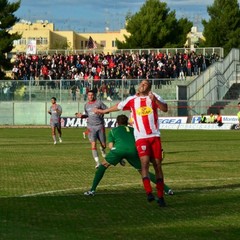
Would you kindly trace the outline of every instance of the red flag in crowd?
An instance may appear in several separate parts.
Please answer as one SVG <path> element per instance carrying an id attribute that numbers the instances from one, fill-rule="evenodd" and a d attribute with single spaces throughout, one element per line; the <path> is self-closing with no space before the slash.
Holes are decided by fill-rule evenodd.
<path id="1" fill-rule="evenodd" d="M 90 49 L 96 49 L 97 47 L 96 43 L 94 41 L 90 35 L 87 45 L 87 48 Z"/>

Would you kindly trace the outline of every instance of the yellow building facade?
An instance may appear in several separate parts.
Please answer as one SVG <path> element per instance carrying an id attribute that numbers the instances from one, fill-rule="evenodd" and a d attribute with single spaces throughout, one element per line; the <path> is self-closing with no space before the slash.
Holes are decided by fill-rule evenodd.
<path id="1" fill-rule="evenodd" d="M 73 31 L 59 31 L 54 29 L 54 24 L 47 21 L 40 20 L 33 23 L 26 21 L 22 20 L 14 25 L 9 32 L 12 33 L 17 33 L 21 34 L 21 39 L 14 41 L 14 48 L 11 53 L 26 52 L 27 44 L 32 40 L 36 40 L 36 49 L 37 53 L 49 51 L 54 51 L 62 49 L 70 51 L 76 51 L 80 52 L 89 51 L 88 47 L 88 42 L 90 35 L 98 48 L 93 50 L 106 53 L 109 52 L 113 52 L 117 50 L 116 45 L 116 39 L 123 41 L 125 40 L 124 35 L 130 35 L 124 28 L 119 31 L 108 31 L 100 33 L 77 33 Z"/>
<path id="2" fill-rule="evenodd" d="M 15 53 L 27 53 L 28 44 L 32 39 L 36 44 L 36 54 L 46 54 L 62 53 L 66 54 L 71 53 L 86 53 L 90 52 L 88 45 L 89 38 L 91 37 L 97 47 L 93 51 L 97 53 L 114 53 L 117 51 L 116 40 L 125 41 L 125 36 L 131 35 L 125 29 L 121 29 L 118 31 L 107 31 L 99 33 L 79 33 L 72 31 L 63 31 L 55 30 L 54 24 L 47 21 L 39 20 L 34 23 L 23 20 L 15 24 L 9 32 L 12 33 L 17 33 L 21 34 L 21 39 L 15 40 L 14 43 L 14 47 L 9 57 L 12 58 Z M 215 52 L 222 57 L 224 56 L 222 48 L 205 48 L 203 49 L 199 48 L 195 49 L 197 44 L 196 44 L 200 39 L 204 41 L 205 40 L 201 32 L 198 32 L 196 27 L 193 27 L 190 33 L 187 34 L 185 46 L 181 48 L 163 49 L 132 49 L 129 51 L 149 51 L 171 53 L 190 51 L 194 50 L 203 54 L 207 53 L 211 54 Z"/>

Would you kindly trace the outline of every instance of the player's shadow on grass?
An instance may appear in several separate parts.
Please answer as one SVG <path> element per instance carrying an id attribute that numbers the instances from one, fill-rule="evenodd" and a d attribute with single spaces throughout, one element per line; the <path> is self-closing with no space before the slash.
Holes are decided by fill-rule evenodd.
<path id="1" fill-rule="evenodd" d="M 181 188 L 183 189 L 179 190 L 179 195 L 180 194 L 188 194 L 190 192 L 198 192 L 213 191 L 228 190 L 232 189 L 232 190 L 240 188 L 240 183 L 238 184 L 231 184 L 219 186 L 209 186 L 203 187 L 187 188 Z M 175 191 L 176 195 L 177 194 L 178 191 Z"/>
<path id="2" fill-rule="evenodd" d="M 168 155 L 176 154 L 183 153 L 187 153 L 194 152 L 192 153 L 199 152 L 203 152 L 200 150 L 191 150 L 185 151 L 187 150 L 183 150 L 181 151 L 173 151 L 169 152 L 165 151 L 165 154 Z"/>
<path id="3" fill-rule="evenodd" d="M 224 138 L 222 139 L 216 139 L 218 140 L 214 139 L 207 139 L 207 142 L 225 142 L 227 140 L 225 139 Z M 200 142 L 201 144 L 202 140 L 196 139 L 192 139 L 186 140 L 185 138 L 184 143 L 190 142 L 188 143 L 196 142 Z M 182 142 L 184 141 L 180 138 L 179 140 L 167 140 L 163 142 L 171 143 L 175 143 Z M 235 142 L 237 140 L 235 139 L 227 139 L 229 141 L 231 141 Z"/>
<path id="4" fill-rule="evenodd" d="M 201 163 L 226 163 L 226 160 L 209 160 L 204 161 L 200 159 L 198 160 L 194 159 L 194 161 L 188 161 L 190 160 L 184 161 L 180 161 L 168 162 L 168 160 L 164 161 L 163 160 L 163 165 L 176 165 L 183 164 L 187 163 L 188 164 L 191 162 L 196 163 L 200 162 Z M 240 161 L 236 159 L 236 160 L 227 161 L 227 163 L 231 163 L 230 162 L 234 163 L 238 163 Z"/>

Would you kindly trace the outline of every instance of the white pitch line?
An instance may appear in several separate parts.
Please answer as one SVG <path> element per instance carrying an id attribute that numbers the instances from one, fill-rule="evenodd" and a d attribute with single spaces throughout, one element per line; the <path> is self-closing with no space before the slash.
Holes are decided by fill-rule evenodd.
<path id="1" fill-rule="evenodd" d="M 86 190 L 86 188 L 85 187 L 81 187 L 79 188 L 75 188 L 61 189 L 49 191 L 34 193 L 30 194 L 26 194 L 18 196 L 11 196 L 11 198 L 15 197 L 20 197 L 22 198 L 27 197 L 31 197 L 43 195 L 52 194 L 58 193 L 71 191 L 78 190 Z M 171 180 L 166 182 L 169 183 L 177 183 L 182 182 L 182 183 L 186 182 L 190 183 L 189 182 L 195 183 L 193 182 L 201 182 L 220 181 L 224 181 L 226 182 L 228 180 L 240 180 L 240 177 L 235 177 L 237 178 L 225 178 L 207 179 L 198 179 L 180 180 Z M 141 182 L 137 183 L 132 183 L 114 184 L 100 185 L 98 188 L 112 187 L 125 186 L 141 185 Z M 9 196 L 0 196 L 0 198 L 10 198 Z M 180 192 L 191 191 L 190 189 L 188 190 L 183 190 L 177 192 Z M 207 191 L 209 191 L 208 189 Z"/>
<path id="2" fill-rule="evenodd" d="M 83 189 L 87 190 L 88 189 L 82 187 L 80 188 L 73 188 L 58 190 L 49 191 L 36 193 L 30 194 L 21 195 L 20 197 L 28 197 L 40 195 L 52 194 L 56 193 L 65 192 L 76 190 L 85 190 Z M 138 185 L 140 184 L 132 183 L 123 183 L 125 184 L 120 184 L 102 185 L 98 187 L 107 187 L 114 186 L 112 187 L 123 186 L 127 186 Z"/>

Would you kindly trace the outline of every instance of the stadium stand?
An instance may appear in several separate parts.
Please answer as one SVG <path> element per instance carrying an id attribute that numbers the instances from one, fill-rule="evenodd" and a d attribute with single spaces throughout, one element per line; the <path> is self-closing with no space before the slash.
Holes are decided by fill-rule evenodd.
<path id="1" fill-rule="evenodd" d="M 17 54 L 13 62 L 14 66 L 11 73 L 11 79 L 19 81 L 5 82 L 0 85 L 1 95 L 0 101 L 28 99 L 39 101 L 45 100 L 46 91 L 50 91 L 54 92 L 61 88 L 61 95 L 63 100 L 71 100 L 75 101 L 83 98 L 88 89 L 94 89 L 99 98 L 105 99 L 116 100 L 129 95 L 130 86 L 135 87 L 140 79 L 146 78 L 153 79 L 153 84 L 154 90 L 162 94 L 165 99 L 176 100 L 176 92 L 175 87 L 182 82 L 186 83 L 206 70 L 209 65 L 219 60 L 218 54 L 204 55 L 192 51 L 188 53 L 183 53 L 179 52 L 175 54 L 167 53 L 127 53 L 104 54 L 104 53 L 73 54 L 65 55 L 61 53 L 49 55 L 37 55 Z"/>

